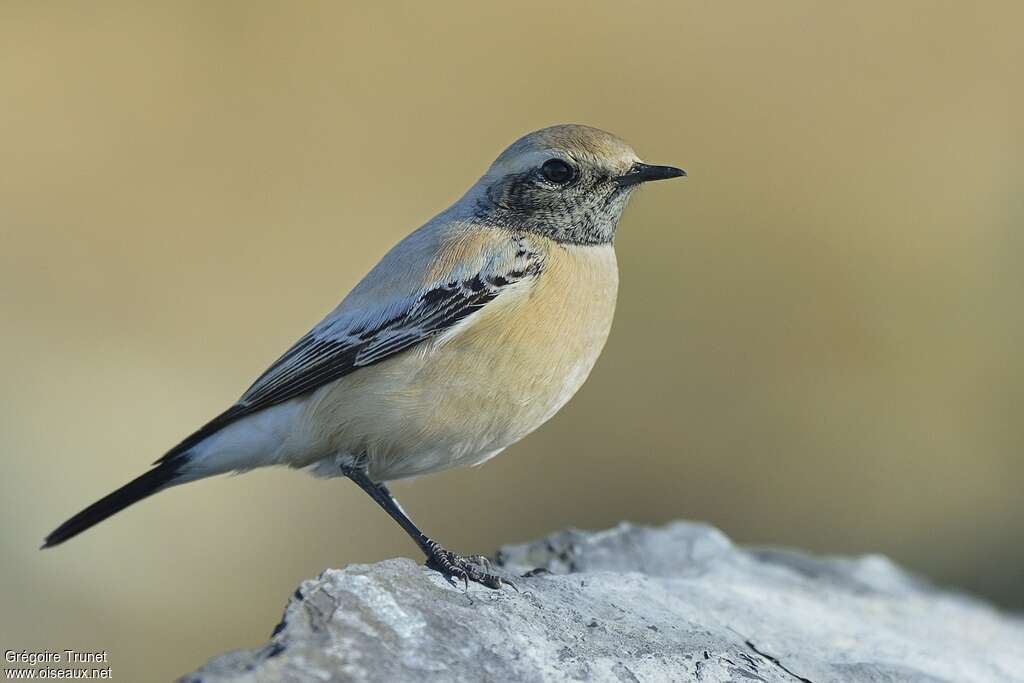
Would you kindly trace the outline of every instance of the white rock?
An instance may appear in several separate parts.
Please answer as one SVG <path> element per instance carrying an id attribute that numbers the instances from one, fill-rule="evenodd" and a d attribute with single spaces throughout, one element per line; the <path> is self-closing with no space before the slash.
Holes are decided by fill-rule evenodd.
<path id="1" fill-rule="evenodd" d="M 519 590 L 453 586 L 436 573 L 405 559 L 328 571 L 300 585 L 269 643 L 261 649 L 224 654 L 181 680 L 190 683 L 278 683 L 362 681 L 609 681 L 878 682 L 1007 683 L 1024 680 L 1024 621 L 967 596 L 936 589 L 877 555 L 858 559 L 820 559 L 790 551 L 737 548 L 717 529 L 681 521 L 662 528 L 620 527 L 596 533 L 565 531 L 528 545 L 508 546 L 498 552 L 499 573 L 513 578 Z M 537 566 L 554 573 L 521 579 L 517 575 Z"/>

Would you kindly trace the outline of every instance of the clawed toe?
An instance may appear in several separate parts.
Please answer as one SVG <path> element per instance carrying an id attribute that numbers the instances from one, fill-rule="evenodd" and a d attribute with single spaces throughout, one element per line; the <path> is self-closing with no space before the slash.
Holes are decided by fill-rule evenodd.
<path id="1" fill-rule="evenodd" d="M 499 589 L 505 585 L 516 587 L 505 579 L 481 570 L 481 565 L 485 569 L 490 569 L 490 563 L 488 559 L 482 556 L 460 556 L 435 544 L 432 548 L 425 565 L 447 576 L 463 582 L 467 589 L 469 582 L 474 582 L 492 589 Z"/>

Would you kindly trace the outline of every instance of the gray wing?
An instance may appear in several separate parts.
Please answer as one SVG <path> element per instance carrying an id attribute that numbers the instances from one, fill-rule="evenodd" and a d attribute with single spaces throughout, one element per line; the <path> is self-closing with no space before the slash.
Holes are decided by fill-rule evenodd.
<path id="1" fill-rule="evenodd" d="M 343 306 L 305 335 L 261 375 L 234 405 L 188 437 L 156 462 L 163 462 L 173 459 L 225 426 L 245 416 L 310 392 L 323 385 L 394 356 L 442 334 L 487 305 L 516 284 L 539 273 L 543 264 L 538 254 L 520 250 L 513 260 L 491 265 L 471 276 L 454 273 L 452 278 L 406 297 L 366 310 L 345 311 Z"/>

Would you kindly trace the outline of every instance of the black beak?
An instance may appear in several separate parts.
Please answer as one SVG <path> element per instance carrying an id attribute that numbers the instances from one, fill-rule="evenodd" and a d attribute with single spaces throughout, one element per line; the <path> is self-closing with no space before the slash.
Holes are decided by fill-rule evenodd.
<path id="1" fill-rule="evenodd" d="M 687 176 L 686 171 L 682 169 L 670 166 L 651 165 L 642 163 L 635 163 L 627 174 L 617 177 L 616 181 L 620 187 L 627 187 L 646 182 Z"/>

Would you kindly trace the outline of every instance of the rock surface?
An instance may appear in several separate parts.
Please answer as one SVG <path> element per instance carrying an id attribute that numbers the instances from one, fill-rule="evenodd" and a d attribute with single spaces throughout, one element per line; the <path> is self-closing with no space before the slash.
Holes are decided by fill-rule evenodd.
<path id="1" fill-rule="evenodd" d="M 1001 683 L 1024 680 L 1024 621 L 967 596 L 938 590 L 877 555 L 856 559 L 819 559 L 795 552 L 739 548 L 710 526 L 679 522 L 659 529 L 624 525 L 599 533 L 564 531 L 532 544 L 503 547 L 498 554 L 498 572 L 511 577 L 519 589 L 462 588 L 406 558 L 328 571 L 298 587 L 267 646 L 222 655 L 180 681 L 191 683 L 280 683 L 354 681 L 678 681 L 791 683 L 798 681 Z M 553 572 L 523 579 L 517 576 L 537 566 Z"/>

